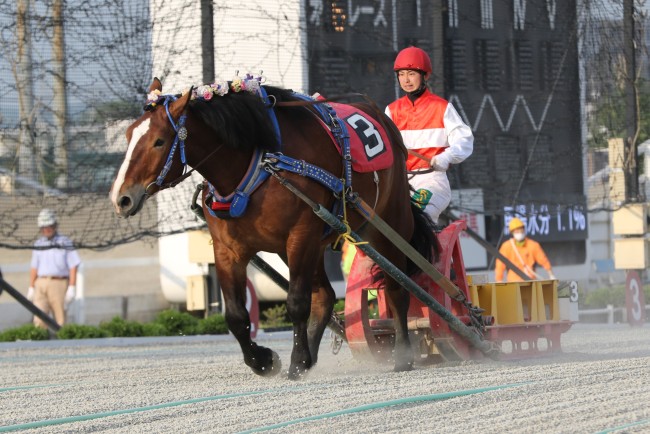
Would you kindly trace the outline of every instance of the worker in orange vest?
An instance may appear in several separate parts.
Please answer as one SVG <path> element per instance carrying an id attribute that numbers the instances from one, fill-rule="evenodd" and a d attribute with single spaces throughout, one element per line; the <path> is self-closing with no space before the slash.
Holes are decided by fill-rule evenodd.
<path id="1" fill-rule="evenodd" d="M 421 173 L 410 176 L 409 182 L 414 191 L 412 202 L 421 208 L 436 224 L 440 215 L 449 205 L 451 198 L 451 189 L 446 172 L 452 164 L 459 164 L 472 154 L 474 137 L 470 128 L 462 119 L 451 103 L 429 91 L 425 83 L 433 71 L 430 58 L 424 50 L 416 47 L 408 47 L 399 52 L 394 63 L 394 68 L 400 87 L 407 94 L 388 105 L 386 112 L 400 131 L 406 148 L 409 152 L 406 164 L 407 170 L 412 172 L 425 170 L 429 173 Z"/>
<path id="2" fill-rule="evenodd" d="M 550 279 L 555 279 L 550 262 L 539 243 L 531 239 L 526 237 L 525 225 L 519 218 L 512 218 L 509 223 L 509 227 L 512 237 L 501 245 L 499 252 L 535 281 L 543 278 L 533 270 L 537 263 L 546 270 Z M 497 282 L 503 281 L 503 276 L 507 265 L 497 258 L 495 268 L 495 277 Z M 512 270 L 508 270 L 507 277 L 507 282 L 516 282 L 524 280 Z"/>

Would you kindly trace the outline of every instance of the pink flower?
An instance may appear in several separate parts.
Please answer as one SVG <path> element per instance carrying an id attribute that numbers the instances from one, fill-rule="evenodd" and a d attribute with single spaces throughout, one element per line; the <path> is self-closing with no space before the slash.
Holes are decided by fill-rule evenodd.
<path id="1" fill-rule="evenodd" d="M 203 100 L 204 98 L 207 102 L 208 101 L 212 98 L 213 94 L 212 90 L 210 89 L 205 89 L 202 94 Z"/>

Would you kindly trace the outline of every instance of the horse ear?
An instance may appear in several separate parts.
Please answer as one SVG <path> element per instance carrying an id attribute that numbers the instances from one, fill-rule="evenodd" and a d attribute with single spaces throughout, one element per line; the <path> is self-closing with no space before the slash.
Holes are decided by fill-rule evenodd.
<path id="1" fill-rule="evenodd" d="M 149 88 L 149 92 L 151 92 L 155 90 L 162 91 L 162 84 L 158 78 L 156 77 L 154 77 L 153 81 Z"/>
<path id="2" fill-rule="evenodd" d="M 192 86 L 188 91 L 170 105 L 170 113 L 174 119 L 178 119 L 184 112 L 187 105 L 191 99 L 192 94 L 193 90 Z"/>

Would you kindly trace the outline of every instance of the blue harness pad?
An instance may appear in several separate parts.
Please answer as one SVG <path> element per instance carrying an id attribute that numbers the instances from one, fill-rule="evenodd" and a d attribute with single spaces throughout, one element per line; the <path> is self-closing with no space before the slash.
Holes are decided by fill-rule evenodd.
<path id="1" fill-rule="evenodd" d="M 250 200 L 250 196 L 259 185 L 268 179 L 271 172 L 283 170 L 298 174 L 314 180 L 331 190 L 334 194 L 340 197 L 344 190 L 351 187 L 351 162 L 349 136 L 346 124 L 337 116 L 336 112 L 328 103 L 318 103 L 313 106 L 318 115 L 328 127 L 339 144 L 343 158 L 345 179 L 341 180 L 329 172 L 313 164 L 287 156 L 279 152 L 262 154 L 261 150 L 257 149 L 253 157 L 254 170 L 252 165 L 235 191 L 227 197 L 219 196 L 215 189 L 210 183 L 205 203 L 209 213 L 214 217 L 224 219 L 241 217 L 245 211 Z M 278 143 L 282 146 L 280 127 L 272 105 L 264 88 L 260 87 L 259 95 L 267 105 L 269 117 L 273 125 Z M 307 101 L 315 101 L 310 97 L 302 94 L 294 93 L 295 98 Z"/>

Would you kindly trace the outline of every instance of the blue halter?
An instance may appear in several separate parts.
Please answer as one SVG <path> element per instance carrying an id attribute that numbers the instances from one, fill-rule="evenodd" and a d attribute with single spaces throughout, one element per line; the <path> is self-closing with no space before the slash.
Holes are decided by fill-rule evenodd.
<path id="1" fill-rule="evenodd" d="M 183 165 L 183 175 L 185 172 L 187 167 L 185 151 L 185 141 L 188 135 L 187 128 L 184 126 L 187 115 L 183 114 L 179 117 L 178 123 L 175 123 L 173 118 L 169 110 L 169 103 L 177 100 L 177 97 L 173 95 L 164 95 L 164 100 L 162 103 L 165 108 L 169 120 L 176 133 L 176 135 L 164 166 L 161 172 L 155 181 L 155 185 L 162 187 L 165 178 L 171 168 L 173 161 L 173 159 L 177 146 L 180 148 L 180 154 L 181 162 Z"/>

